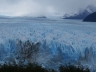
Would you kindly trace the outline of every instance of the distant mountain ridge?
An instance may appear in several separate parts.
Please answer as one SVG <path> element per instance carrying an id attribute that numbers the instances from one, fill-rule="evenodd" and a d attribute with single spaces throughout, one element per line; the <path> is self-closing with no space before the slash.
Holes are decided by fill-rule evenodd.
<path id="1" fill-rule="evenodd" d="M 48 18 L 45 16 L 39 16 L 35 17 L 27 16 L 16 16 L 12 17 L 10 16 L 6 16 L 0 15 L 0 19 L 26 19 L 39 18 Z"/>
<path id="2" fill-rule="evenodd" d="M 7 16 L 0 15 L 0 19 L 7 19 L 11 17 Z"/>
<path id="3" fill-rule="evenodd" d="M 91 14 L 86 17 L 83 21 L 86 22 L 96 22 L 96 12 L 95 12 Z"/>
<path id="4" fill-rule="evenodd" d="M 83 10 L 78 12 L 78 13 L 70 15 L 71 14 L 65 14 L 63 17 L 63 19 L 83 19 L 90 14 L 96 11 L 96 7 L 92 5 L 88 5 L 86 8 L 86 9 Z"/>

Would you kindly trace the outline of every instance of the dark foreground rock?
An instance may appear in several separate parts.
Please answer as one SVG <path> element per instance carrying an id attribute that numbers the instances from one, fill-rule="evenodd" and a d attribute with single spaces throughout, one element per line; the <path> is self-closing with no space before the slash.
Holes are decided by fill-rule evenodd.
<path id="1" fill-rule="evenodd" d="M 86 17 L 83 21 L 86 22 L 96 22 L 96 12 L 95 12 L 91 14 Z"/>

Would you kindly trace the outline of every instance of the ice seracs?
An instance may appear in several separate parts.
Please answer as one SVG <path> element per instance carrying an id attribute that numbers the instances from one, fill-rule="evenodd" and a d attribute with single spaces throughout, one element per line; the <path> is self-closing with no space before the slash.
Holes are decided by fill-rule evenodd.
<path id="1" fill-rule="evenodd" d="M 82 64 L 87 65 L 92 67 L 95 66 L 96 62 L 96 49 L 95 51 L 96 45 L 96 25 L 93 23 L 89 24 L 91 23 L 82 22 L 81 20 L 71 20 L 55 19 L 57 20 L 50 19 L 46 19 L 46 20 L 42 18 L 42 20 L 39 18 L 34 18 L 30 19 L 12 19 L 7 20 L 2 19 L 2 21 L 0 18 L 0 60 L 2 61 L 6 61 L 6 59 L 11 60 L 15 58 L 13 57 L 19 58 L 16 56 L 19 56 L 15 53 L 17 49 L 18 44 L 17 46 L 16 44 L 19 39 L 20 41 L 21 39 L 22 43 L 26 42 L 27 40 L 31 41 L 35 43 L 40 42 L 40 46 L 39 50 L 37 54 L 33 57 L 37 59 L 35 61 L 39 63 L 45 67 L 51 67 L 55 68 L 62 64 L 69 63 L 78 64 Z M 31 59 L 27 59 L 26 61 L 33 60 Z M 20 55 L 21 57 L 23 56 L 21 55 Z M 10 56 L 13 55 L 15 56 Z M 25 44 L 21 44 L 23 45 Z M 22 47 L 24 46 L 20 46 Z"/>

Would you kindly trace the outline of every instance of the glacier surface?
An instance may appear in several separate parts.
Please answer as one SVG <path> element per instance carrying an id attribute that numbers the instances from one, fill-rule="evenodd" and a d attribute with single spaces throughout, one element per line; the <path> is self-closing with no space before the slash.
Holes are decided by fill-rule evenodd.
<path id="1" fill-rule="evenodd" d="M 0 61 L 1 63 L 4 61 L 15 59 L 15 56 L 13 56 L 14 51 L 16 48 L 16 40 L 19 39 L 22 41 L 30 40 L 36 43 L 36 42 L 40 42 L 40 48 L 37 58 L 37 62 L 41 64 L 46 67 L 53 68 L 51 67 L 55 68 L 57 65 L 57 67 L 62 64 L 72 63 L 73 64 L 81 64 L 90 68 L 96 69 L 96 24 L 91 22 L 90 23 L 86 22 L 82 22 L 81 20 L 73 20 L 55 19 L 46 19 L 40 18 L 24 19 L 20 19 L 16 18 L 18 19 L 0 19 Z"/>

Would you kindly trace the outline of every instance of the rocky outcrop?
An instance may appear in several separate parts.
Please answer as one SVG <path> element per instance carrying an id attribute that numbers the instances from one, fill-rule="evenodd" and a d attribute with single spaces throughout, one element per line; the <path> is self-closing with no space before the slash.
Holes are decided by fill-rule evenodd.
<path id="1" fill-rule="evenodd" d="M 86 17 L 83 21 L 86 22 L 96 22 L 96 12 L 95 12 L 91 14 Z"/>

